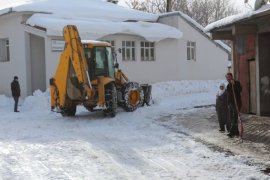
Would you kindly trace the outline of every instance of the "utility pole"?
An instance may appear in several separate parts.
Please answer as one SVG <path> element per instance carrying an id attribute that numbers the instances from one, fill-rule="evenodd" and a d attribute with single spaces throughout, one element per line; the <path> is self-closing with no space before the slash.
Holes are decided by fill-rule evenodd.
<path id="1" fill-rule="evenodd" d="M 167 3 L 166 12 L 171 12 L 171 0 L 167 0 Z"/>

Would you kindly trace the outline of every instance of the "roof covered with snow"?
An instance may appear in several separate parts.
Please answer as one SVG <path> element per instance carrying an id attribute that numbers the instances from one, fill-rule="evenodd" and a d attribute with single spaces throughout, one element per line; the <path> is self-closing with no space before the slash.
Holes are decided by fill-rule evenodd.
<path id="1" fill-rule="evenodd" d="M 261 16 L 262 15 L 270 14 L 270 4 L 265 4 L 267 5 L 264 5 L 260 8 L 256 10 L 251 10 L 247 12 L 242 13 L 235 15 L 229 16 L 227 17 L 212 23 L 206 26 L 204 29 L 205 32 L 209 32 L 215 29 L 223 27 L 229 26 L 237 22 L 238 22 L 250 19 Z"/>
<path id="2" fill-rule="evenodd" d="M 173 27 L 157 23 L 158 15 L 139 11 L 120 6 L 99 0 L 1 0 L 0 5 L 0 15 L 9 12 L 33 12 L 33 15 L 25 23 L 32 26 L 37 26 L 45 28 L 48 35 L 61 36 L 62 34 L 63 27 L 68 24 L 73 24 L 77 26 L 83 39 L 93 39 L 95 40 L 103 37 L 107 35 L 120 33 L 124 34 L 137 35 L 142 37 L 149 41 L 159 41 L 163 39 L 170 38 L 180 39 L 182 35 L 182 32 Z"/>

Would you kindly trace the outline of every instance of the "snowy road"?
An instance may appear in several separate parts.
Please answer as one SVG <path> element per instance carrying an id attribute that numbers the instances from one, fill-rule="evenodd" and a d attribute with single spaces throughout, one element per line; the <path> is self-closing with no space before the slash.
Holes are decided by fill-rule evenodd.
<path id="1" fill-rule="evenodd" d="M 177 113 L 177 109 L 213 103 L 212 94 L 203 92 L 169 97 L 158 101 L 151 107 L 141 108 L 132 113 L 123 112 L 120 108 L 116 118 L 103 118 L 102 113 L 89 113 L 80 107 L 76 117 L 70 118 L 64 118 L 57 114 L 37 108 L 38 105 L 42 107 L 42 103 L 33 105 L 34 99 L 29 104 L 25 103 L 21 108 L 22 112 L 15 114 L 11 112 L 12 106 L 1 107 L 0 128 L 0 179 L 106 179 L 216 179 L 270 179 L 269 177 L 260 172 L 260 167 L 247 165 L 244 156 L 228 156 L 224 153 L 214 152 L 205 145 L 194 140 L 191 136 L 173 131 L 161 125 L 159 119 L 163 113 Z M 194 108 L 187 111 L 196 111 Z"/>

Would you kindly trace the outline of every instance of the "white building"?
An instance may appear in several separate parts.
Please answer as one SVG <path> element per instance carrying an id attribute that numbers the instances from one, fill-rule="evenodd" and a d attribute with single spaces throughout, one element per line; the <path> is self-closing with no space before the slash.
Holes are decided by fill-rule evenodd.
<path id="1" fill-rule="evenodd" d="M 193 80 L 222 79 L 227 70 L 228 60 L 230 49 L 220 42 L 211 41 L 198 24 L 185 15 L 179 12 L 158 15 L 146 13 L 129 9 L 110 3 L 99 0 L 47 0 L 41 1 L 37 0 L 33 1 L 23 0 L 1 0 L 0 7 L 0 94 L 10 95 L 10 83 L 15 75 L 19 76 L 19 80 L 21 85 L 22 97 L 31 94 L 34 90 L 39 89 L 44 90 L 49 87 L 49 79 L 53 76 L 58 63 L 59 56 L 64 45 L 62 34 L 63 27 L 68 24 L 74 24 L 78 27 L 82 39 L 89 39 L 110 41 L 115 49 L 122 49 L 122 52 L 118 54 L 118 61 L 122 70 L 126 73 L 130 80 L 142 83 L 150 83 L 173 80 Z"/>

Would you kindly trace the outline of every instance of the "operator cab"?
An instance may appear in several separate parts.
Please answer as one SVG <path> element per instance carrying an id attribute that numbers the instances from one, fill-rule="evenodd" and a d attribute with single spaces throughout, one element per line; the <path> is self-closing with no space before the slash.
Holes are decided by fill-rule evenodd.
<path id="1" fill-rule="evenodd" d="M 98 76 L 102 76 L 109 77 L 113 79 L 114 79 L 114 63 L 112 51 L 110 43 L 98 41 L 82 41 L 83 46 L 86 60 L 88 64 L 89 73 L 91 81 L 92 80 L 97 79 Z"/>

